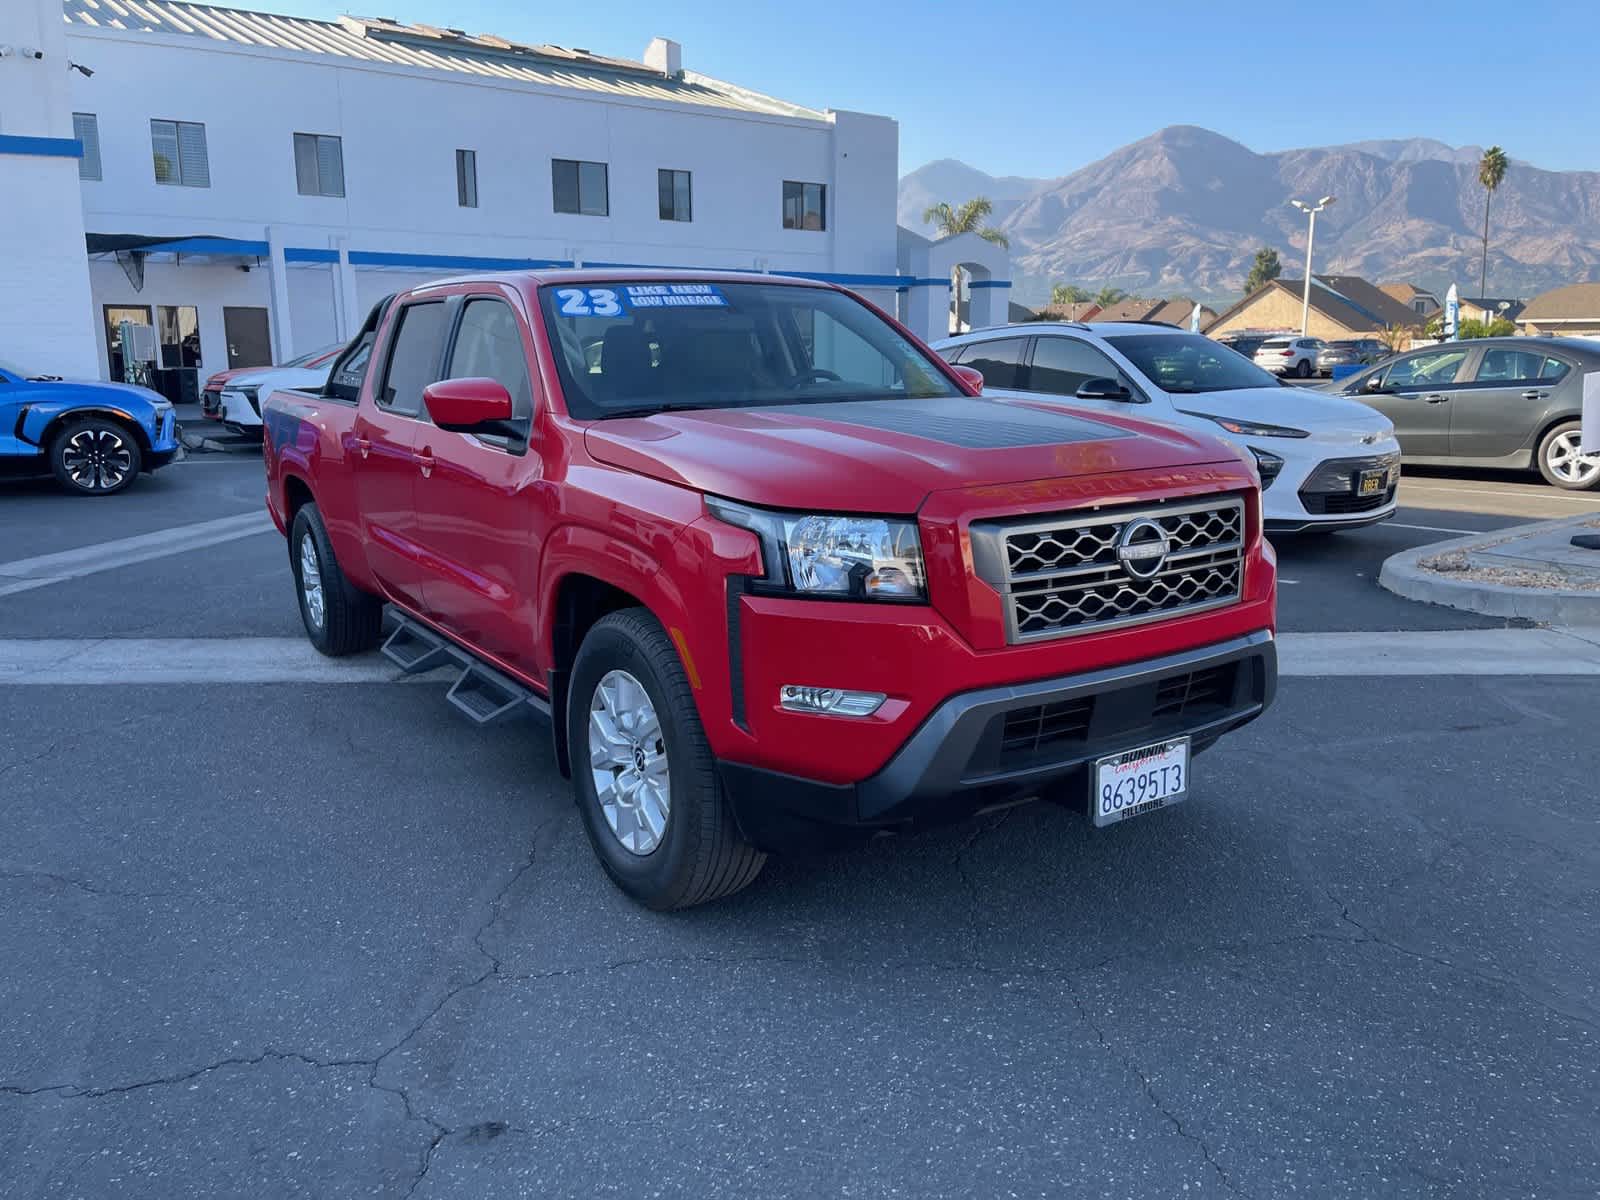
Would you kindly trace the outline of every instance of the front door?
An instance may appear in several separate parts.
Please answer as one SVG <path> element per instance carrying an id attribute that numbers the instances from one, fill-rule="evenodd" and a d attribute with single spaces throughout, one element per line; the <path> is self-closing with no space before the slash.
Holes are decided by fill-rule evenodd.
<path id="1" fill-rule="evenodd" d="M 270 366 L 272 359 L 267 308 L 258 307 L 223 307 L 229 369 Z"/>
<path id="2" fill-rule="evenodd" d="M 1036 339 L 1030 364 L 1024 377 L 1025 390 L 1017 394 L 1042 395 L 1085 411 L 1130 415 L 1131 401 L 1077 398 L 1077 391 L 1088 381 L 1109 379 L 1128 388 L 1131 396 L 1138 396 L 1138 390 L 1122 369 L 1098 348 L 1080 339 L 1067 335 L 1041 335 Z"/>
<path id="3" fill-rule="evenodd" d="M 1548 406 L 1551 391 L 1570 370 L 1569 365 L 1539 349 L 1492 345 L 1483 347 L 1470 383 L 1456 390 L 1451 401 L 1450 455 L 1476 459 L 1502 459 L 1530 446 Z"/>
<path id="4" fill-rule="evenodd" d="M 513 401 L 515 433 L 472 435 L 441 430 L 430 424 L 421 425 L 416 501 L 426 574 L 422 597 L 430 616 L 449 633 L 531 677 L 539 674 L 534 610 L 529 602 L 544 532 L 539 499 L 530 489 L 540 478 L 540 458 L 528 450 L 534 401 L 529 365 L 533 347 L 524 322 L 510 296 L 466 296 L 443 377 L 493 379 L 505 386 Z"/>
<path id="5" fill-rule="evenodd" d="M 447 306 L 441 301 L 405 305 L 395 316 L 381 375 L 375 379 L 353 422 L 350 455 L 362 536 L 371 570 L 389 597 L 415 611 L 425 611 L 422 587 L 425 572 L 418 528 L 416 486 L 420 472 L 417 450 L 426 421 L 422 403 L 422 389 L 439 378 Z"/>
<path id="6" fill-rule="evenodd" d="M 1463 375 L 1471 347 L 1455 345 L 1437 347 L 1408 354 L 1397 359 L 1382 374 L 1381 391 L 1360 393 L 1360 397 L 1392 420 L 1404 455 L 1411 457 L 1447 457 L 1450 453 L 1450 409 L 1457 392 L 1457 378 Z"/>

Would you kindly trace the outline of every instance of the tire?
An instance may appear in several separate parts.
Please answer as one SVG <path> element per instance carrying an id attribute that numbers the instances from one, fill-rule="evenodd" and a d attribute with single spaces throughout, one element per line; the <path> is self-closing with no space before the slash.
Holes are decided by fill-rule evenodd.
<path id="1" fill-rule="evenodd" d="M 142 455 L 137 438 L 127 426 L 109 418 L 91 417 L 68 422 L 50 443 L 49 456 L 51 470 L 59 484 L 75 494 L 87 496 L 110 496 L 125 490 L 139 475 L 142 465 Z"/>
<path id="2" fill-rule="evenodd" d="M 335 557 L 316 503 L 308 501 L 297 511 L 289 535 L 289 553 L 303 625 L 313 646 L 325 656 L 340 657 L 374 649 L 381 637 L 384 601 L 355 587 L 343 574 Z"/>
<path id="3" fill-rule="evenodd" d="M 578 651 L 568 693 L 567 733 L 575 799 L 595 854 L 615 884 L 638 903 L 654 910 L 684 909 L 736 893 L 756 879 L 767 857 L 742 838 L 721 786 L 690 687 L 677 652 L 658 622 L 645 608 L 633 608 L 606 615 L 589 631 Z M 602 803 L 602 786 L 610 803 Z"/>
<path id="4" fill-rule="evenodd" d="M 1577 457 L 1581 426 L 1580 421 L 1568 421 L 1555 426 L 1541 439 L 1536 454 L 1536 461 L 1540 473 L 1547 483 L 1565 490 L 1581 491 L 1593 489 L 1600 484 L 1600 456 L 1586 469 L 1581 458 Z"/>
<path id="5" fill-rule="evenodd" d="M 1295 368 L 1295 373 L 1298 378 L 1305 379 L 1310 377 L 1312 373 L 1312 366 L 1309 359 L 1301 359 Z"/>

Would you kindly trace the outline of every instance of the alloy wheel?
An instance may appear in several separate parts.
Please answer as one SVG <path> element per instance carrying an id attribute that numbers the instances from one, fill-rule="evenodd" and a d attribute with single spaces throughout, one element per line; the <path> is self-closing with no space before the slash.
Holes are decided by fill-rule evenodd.
<path id="1" fill-rule="evenodd" d="M 1546 453 L 1546 462 L 1550 472 L 1564 483 L 1577 487 L 1585 487 L 1593 483 L 1600 474 L 1600 455 L 1585 455 L 1580 452 L 1580 434 L 1578 430 L 1569 430 L 1556 435 L 1549 444 Z"/>
<path id="2" fill-rule="evenodd" d="M 78 430 L 67 441 L 62 453 L 62 467 L 75 485 L 86 491 L 111 491 L 123 485 L 132 471 L 133 459 L 131 451 L 123 436 L 112 429 L 101 427 L 92 427 Z"/>
<path id="3" fill-rule="evenodd" d="M 625 849 L 643 857 L 660 847 L 670 814 L 670 776 L 663 731 L 650 697 L 638 679 L 624 670 L 611 670 L 601 678 L 591 698 L 588 727 L 590 766 L 597 797 L 611 833 Z"/>
<path id="4" fill-rule="evenodd" d="M 308 533 L 302 536 L 300 544 L 300 569 L 302 594 L 307 615 L 314 627 L 320 630 L 325 622 L 325 599 L 318 557 L 312 537 Z"/>

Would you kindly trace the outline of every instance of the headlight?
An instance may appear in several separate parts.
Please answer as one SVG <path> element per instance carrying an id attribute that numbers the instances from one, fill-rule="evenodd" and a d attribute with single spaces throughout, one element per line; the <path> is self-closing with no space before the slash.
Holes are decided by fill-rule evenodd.
<path id="1" fill-rule="evenodd" d="M 896 518 L 848 514 L 798 514 L 757 509 L 709 496 L 706 503 L 713 515 L 730 524 L 753 531 L 761 539 L 764 567 L 761 585 L 798 594 L 846 598 L 920 601 L 926 598 L 925 570 L 916 523 Z"/>
<path id="2" fill-rule="evenodd" d="M 1277 478 L 1284 466 L 1284 459 L 1276 454 L 1250 446 L 1246 446 L 1255 459 L 1263 491 L 1270 487 L 1273 481 Z"/>
<path id="3" fill-rule="evenodd" d="M 1229 432 L 1241 436 L 1258 437 L 1305 438 L 1309 436 L 1309 432 L 1300 429 L 1182 410 L 1188 415 L 1198 416 L 1213 421 Z"/>

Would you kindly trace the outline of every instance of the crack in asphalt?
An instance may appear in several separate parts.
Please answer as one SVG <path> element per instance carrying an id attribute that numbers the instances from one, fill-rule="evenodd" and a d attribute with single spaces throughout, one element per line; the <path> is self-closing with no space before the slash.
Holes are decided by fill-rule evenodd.
<path id="1" fill-rule="evenodd" d="M 1363 936 L 1349 940 L 1373 944 L 1418 961 L 1430 963 L 1457 974 L 1510 991 L 1525 1001 L 1553 1015 L 1579 1025 L 1593 1032 L 1600 1032 L 1600 1022 L 1593 1014 L 1575 1011 L 1532 994 L 1514 980 L 1403 945 L 1383 936 L 1350 915 L 1350 905 L 1337 897 L 1331 889 L 1324 888 L 1327 898 L 1340 912 L 1340 918 Z"/>
<path id="2" fill-rule="evenodd" d="M 1183 1121 L 1158 1095 L 1150 1078 L 1129 1056 L 1117 1050 L 1106 1037 L 1101 1025 L 1091 1017 L 1086 1003 L 1071 978 L 1064 979 L 1067 994 L 1080 1019 L 1094 1035 L 1097 1041 L 1107 1054 L 1137 1079 L 1146 1098 L 1158 1113 L 1167 1120 L 1180 1137 L 1196 1146 L 1224 1189 L 1235 1195 L 1243 1195 L 1215 1157 L 1208 1143 L 1202 1136 L 1185 1128 Z"/>
<path id="3" fill-rule="evenodd" d="M 43 879 L 80 890 L 93 896 L 138 900 L 148 900 L 165 898 L 173 894 L 161 892 L 145 893 L 124 891 L 118 889 L 101 887 L 84 880 L 40 868 L 18 867 L 13 864 L 0 864 L 0 879 Z"/>

